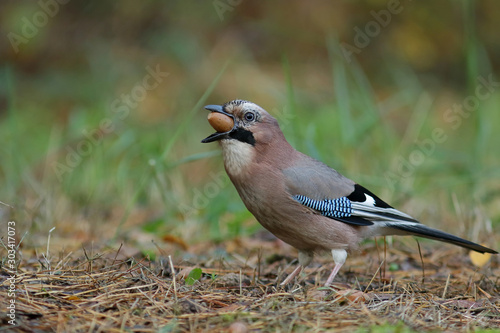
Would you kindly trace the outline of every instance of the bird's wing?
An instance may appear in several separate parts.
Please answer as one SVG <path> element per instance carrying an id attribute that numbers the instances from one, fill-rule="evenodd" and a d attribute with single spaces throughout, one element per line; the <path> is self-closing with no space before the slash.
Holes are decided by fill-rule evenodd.
<path id="1" fill-rule="evenodd" d="M 364 226 L 372 225 L 376 223 L 382 223 L 386 226 L 391 225 L 391 222 L 398 224 L 408 222 L 412 224 L 419 222 L 408 215 L 393 208 L 362 186 L 355 184 L 355 190 L 349 195 L 333 199 L 327 198 L 320 200 L 312 199 L 305 195 L 299 194 L 291 195 L 294 199 L 303 205 L 312 209 L 318 213 L 327 217 L 353 225 Z"/>
<path id="2" fill-rule="evenodd" d="M 393 208 L 364 187 L 343 176 L 338 172 L 311 158 L 300 158 L 300 163 L 283 170 L 286 187 L 293 199 L 316 213 L 332 219 L 356 226 L 371 226 L 380 231 L 380 235 L 398 234 L 407 235 L 414 235 L 450 243 L 482 253 L 498 253 L 496 251 L 445 232 L 425 226 L 410 216 Z"/>
<path id="3" fill-rule="evenodd" d="M 348 195 L 354 191 L 355 183 L 342 175 L 335 170 L 320 162 L 304 154 L 300 154 L 296 163 L 286 169 L 282 170 L 286 186 L 292 195 L 299 194 L 309 197 L 314 200 L 333 199 L 339 198 Z"/>
<path id="4" fill-rule="evenodd" d="M 335 170 L 311 158 L 302 158 L 299 164 L 283 170 L 286 185 L 289 192 L 294 199 L 303 205 L 312 209 L 321 215 L 353 225 L 364 226 L 372 225 L 378 222 L 386 224 L 393 222 L 403 222 L 420 223 L 408 215 L 393 208 L 364 187 L 343 176 Z"/>

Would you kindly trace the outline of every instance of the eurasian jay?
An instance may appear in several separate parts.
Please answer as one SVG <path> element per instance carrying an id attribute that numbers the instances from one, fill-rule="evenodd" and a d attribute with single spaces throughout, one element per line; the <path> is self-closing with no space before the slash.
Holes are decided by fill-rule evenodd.
<path id="1" fill-rule="evenodd" d="M 209 105 L 204 108 L 212 112 L 209 116 L 209 123 L 218 131 L 201 141 L 205 143 L 219 141 L 222 151 L 225 169 L 246 207 L 264 227 L 278 238 L 297 249 L 299 265 L 281 284 L 287 284 L 312 261 L 314 253 L 326 250 L 331 251 L 335 265 L 325 284 L 329 286 L 344 263 L 348 253 L 357 249 L 360 242 L 367 237 L 389 235 L 414 235 L 450 243 L 482 253 L 498 253 L 494 250 L 447 233 L 425 226 L 410 216 L 393 208 L 371 192 L 328 166 L 294 149 L 286 140 L 276 119 L 262 108 L 251 102 L 243 100 L 234 100 L 221 105 Z"/>

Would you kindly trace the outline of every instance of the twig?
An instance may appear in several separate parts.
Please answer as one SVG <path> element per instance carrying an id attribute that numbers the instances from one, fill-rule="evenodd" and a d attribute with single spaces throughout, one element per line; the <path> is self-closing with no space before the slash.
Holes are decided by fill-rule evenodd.
<path id="1" fill-rule="evenodd" d="M 369 287 L 370 286 L 377 275 L 379 271 L 381 268 L 381 267 L 385 262 L 386 261 L 382 261 L 380 265 L 378 266 L 377 270 L 373 276 L 372 277 L 369 283 L 365 289 L 364 292 L 366 293 Z"/>
<path id="2" fill-rule="evenodd" d="M 422 269 L 422 284 L 426 283 L 425 282 L 425 271 L 423 258 L 420 245 L 418 239 L 416 239 L 417 244 L 420 258 L 421 259 Z"/>
<path id="3" fill-rule="evenodd" d="M 45 260 L 48 268 L 51 270 L 51 265 L 49 255 L 50 242 L 51 236 L 52 231 L 55 230 L 55 227 L 52 227 L 49 231 L 48 235 L 47 244 L 46 252 L 45 256 Z"/>
<path id="4" fill-rule="evenodd" d="M 387 245 L 386 236 L 383 237 L 384 245 L 384 262 L 387 262 Z M 381 270 L 381 280 L 384 279 L 385 279 L 386 273 L 386 265 L 385 263 Z"/>
<path id="5" fill-rule="evenodd" d="M 244 294 L 242 292 L 242 271 L 240 268 L 239 273 L 239 281 L 240 295 Z"/>
<path id="6" fill-rule="evenodd" d="M 47 260 L 49 258 L 49 254 L 50 242 L 51 234 L 53 230 L 55 230 L 56 227 L 52 227 L 49 231 L 47 243 L 46 256 Z"/>
<path id="7" fill-rule="evenodd" d="M 449 286 L 450 276 L 452 274 L 449 274 L 447 278 L 447 279 L 444 290 L 443 291 L 442 297 L 444 300 L 447 292 L 448 284 Z"/>
<path id="8" fill-rule="evenodd" d="M 116 252 L 115 256 L 114 257 L 111 265 L 113 266 L 115 263 L 118 255 L 121 250 L 121 249 L 123 245 L 123 243 L 120 243 L 120 247 L 119 248 Z"/>
<path id="9" fill-rule="evenodd" d="M 177 297 L 176 279 L 176 274 L 172 260 L 171 256 L 169 255 L 168 257 L 172 273 L 172 278 L 174 290 L 174 298 L 177 303 L 178 298 Z"/>
<path id="10" fill-rule="evenodd" d="M 10 208 L 14 208 L 14 207 L 8 204 L 1 201 L 0 200 L 0 204 L 4 205 Z"/>
<path id="11" fill-rule="evenodd" d="M 261 276 L 261 266 L 262 254 L 262 250 L 260 247 L 258 250 L 258 263 L 257 270 L 258 268 L 257 273 L 257 279 L 259 280 Z"/>

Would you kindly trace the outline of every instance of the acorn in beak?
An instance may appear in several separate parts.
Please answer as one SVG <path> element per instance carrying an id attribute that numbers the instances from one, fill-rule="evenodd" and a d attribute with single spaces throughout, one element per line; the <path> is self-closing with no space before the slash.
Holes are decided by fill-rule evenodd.
<path id="1" fill-rule="evenodd" d="M 219 105 L 208 105 L 204 108 L 212 112 L 208 116 L 208 121 L 212 127 L 217 131 L 201 141 L 203 143 L 207 143 L 216 141 L 220 140 L 224 138 L 235 129 L 235 121 L 233 115 L 224 111 L 223 107 Z"/>

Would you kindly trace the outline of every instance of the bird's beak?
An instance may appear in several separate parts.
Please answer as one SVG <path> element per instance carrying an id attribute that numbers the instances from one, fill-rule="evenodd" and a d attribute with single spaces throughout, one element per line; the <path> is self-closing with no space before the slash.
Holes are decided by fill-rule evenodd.
<path id="1" fill-rule="evenodd" d="M 231 118 L 233 123 L 233 127 L 230 129 L 224 132 L 217 132 L 210 135 L 201 141 L 203 143 L 207 143 L 217 141 L 223 139 L 228 134 L 233 131 L 236 127 L 235 117 L 231 114 L 224 111 L 223 107 L 219 105 L 206 105 L 205 109 L 212 112 L 217 112 Z"/>

